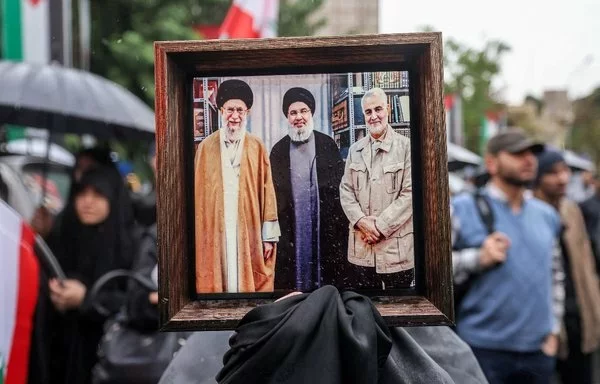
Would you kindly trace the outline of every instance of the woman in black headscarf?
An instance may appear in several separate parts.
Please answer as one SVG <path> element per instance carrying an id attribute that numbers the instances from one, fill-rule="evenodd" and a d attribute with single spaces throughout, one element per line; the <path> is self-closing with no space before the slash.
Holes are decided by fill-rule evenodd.
<path id="1" fill-rule="evenodd" d="M 119 179 L 119 183 L 123 184 L 122 187 L 123 198 L 129 200 L 128 194 L 118 171 L 111 157 L 111 152 L 109 148 L 101 146 L 83 149 L 75 155 L 76 160 L 71 172 L 71 186 L 62 211 L 55 218 L 46 207 L 41 206 L 36 209 L 31 220 L 31 224 L 35 231 L 45 238 L 49 246 L 54 250 L 56 244 L 59 240 L 58 235 L 61 231 L 62 222 L 65 216 L 74 215 L 73 208 L 73 201 L 74 191 L 83 174 L 89 170 L 98 167 L 105 167 L 109 169 L 115 179 Z M 129 216 L 129 220 L 133 221 L 133 208 L 130 202 L 124 205 L 125 215 Z"/>
<path id="2" fill-rule="evenodd" d="M 103 324 L 106 318 L 95 310 L 94 303 L 87 295 L 88 291 L 97 279 L 110 270 L 130 268 L 135 247 L 133 228 L 129 225 L 121 189 L 122 185 L 111 170 L 105 167 L 98 167 L 90 170 L 83 174 L 73 191 L 73 216 L 66 212 L 62 222 L 56 251 L 58 259 L 68 277 L 66 281 L 51 280 L 49 286 L 51 299 L 54 306 L 61 314 L 57 319 L 51 347 L 52 364 L 50 378 L 57 383 L 90 383 L 91 370 L 96 361 L 97 345 L 103 333 Z M 114 282 L 113 286 L 107 286 L 96 299 L 105 307 L 116 313 L 125 300 L 126 282 Z"/>

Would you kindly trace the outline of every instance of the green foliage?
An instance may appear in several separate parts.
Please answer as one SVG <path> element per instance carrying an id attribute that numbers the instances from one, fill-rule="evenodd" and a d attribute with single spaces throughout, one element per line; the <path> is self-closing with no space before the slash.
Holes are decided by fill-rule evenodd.
<path id="1" fill-rule="evenodd" d="M 154 54 L 153 47 L 154 41 L 202 39 L 202 37 L 191 28 L 196 25 L 219 25 L 223 20 L 231 4 L 231 0 L 112 0 L 108 2 L 101 0 L 91 0 L 91 11 L 93 16 L 92 39 L 91 71 L 122 85 L 153 107 L 154 103 Z M 280 18 L 278 30 L 279 36 L 293 36 L 312 35 L 326 23 L 324 19 L 312 21 L 311 16 L 321 5 L 324 0 L 315 0 L 311 2 L 288 0 L 280 0 Z"/>
<path id="2" fill-rule="evenodd" d="M 315 34 L 320 28 L 324 26 L 327 22 L 325 18 L 320 18 L 316 20 L 311 20 L 313 13 L 321 7 L 323 0 L 304 1 L 290 0 L 280 0 L 278 36 L 310 36 Z"/>
<path id="3" fill-rule="evenodd" d="M 597 87 L 590 95 L 578 100 L 574 103 L 575 117 L 569 140 L 567 146 L 578 152 L 587 154 L 591 156 L 596 165 L 600 166 L 600 87 Z"/>
<path id="4" fill-rule="evenodd" d="M 454 93 L 461 95 L 462 101 L 465 136 L 466 141 L 465 146 L 475 152 L 480 152 L 481 128 L 482 121 L 486 113 L 501 110 L 505 107 L 501 101 L 495 99 L 492 84 L 493 80 L 501 73 L 501 60 L 503 55 L 510 51 L 510 47 L 504 42 L 497 40 L 487 40 L 481 50 L 466 45 L 452 38 L 446 38 L 444 42 L 444 94 L 450 94 Z M 422 32 L 433 32 L 437 31 L 432 25 L 425 25 L 418 28 Z"/>
<path id="5" fill-rule="evenodd" d="M 466 144 L 466 148 L 479 153 L 481 121 L 486 112 L 495 110 L 501 106 L 493 97 L 492 81 L 501 71 L 500 62 L 503 55 L 511 50 L 507 44 L 497 40 L 487 41 L 482 49 L 477 49 L 467 46 L 452 39 L 447 39 L 444 46 L 445 86 L 445 93 L 457 93 L 461 95 L 463 100 L 463 110 Z"/>
<path id="6" fill-rule="evenodd" d="M 91 71 L 115 82 L 121 85 L 136 95 L 154 109 L 154 41 L 202 39 L 200 35 L 192 29 L 194 25 L 220 25 L 233 1 L 226 0 L 91 0 L 92 25 L 91 58 Z M 324 0 L 315 0 L 311 2 L 291 0 L 280 0 L 279 36 L 290 36 L 311 35 L 326 22 L 323 19 L 312 21 L 311 16 L 321 5 Z M 147 143 L 112 143 L 111 147 L 124 159 L 138 159 L 147 153 Z M 80 144 L 73 141 L 68 144 L 74 147 Z"/>
<path id="7" fill-rule="evenodd" d="M 154 101 L 154 54 L 153 47 L 154 41 L 165 40 L 180 40 L 199 39 L 200 37 L 191 27 L 196 24 L 211 22 L 219 10 L 224 15 L 229 4 L 227 0 L 213 0 L 200 2 L 189 0 L 166 1 L 154 0 L 113 0 L 109 2 L 98 0 L 91 0 L 92 21 L 92 39 L 91 70 L 122 85 L 153 107 Z"/>

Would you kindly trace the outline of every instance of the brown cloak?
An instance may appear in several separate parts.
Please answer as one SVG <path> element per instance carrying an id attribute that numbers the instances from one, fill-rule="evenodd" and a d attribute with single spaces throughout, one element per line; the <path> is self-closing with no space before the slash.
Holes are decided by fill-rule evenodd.
<path id="1" fill-rule="evenodd" d="M 243 150 L 240 169 L 238 208 L 238 279 L 240 292 L 268 292 L 274 290 L 274 268 L 276 259 L 275 250 L 272 257 L 265 261 L 263 257 L 263 246 L 262 233 L 263 223 L 277 221 L 277 207 L 268 153 L 258 137 L 246 133 L 243 143 Z M 224 213 L 223 181 L 221 167 L 220 135 L 218 130 L 202 141 L 197 150 L 195 158 L 195 232 L 196 254 L 196 292 L 201 293 L 209 293 L 226 292 L 226 282 L 223 278 L 223 268 L 227 268 L 225 259 L 226 251 Z"/>

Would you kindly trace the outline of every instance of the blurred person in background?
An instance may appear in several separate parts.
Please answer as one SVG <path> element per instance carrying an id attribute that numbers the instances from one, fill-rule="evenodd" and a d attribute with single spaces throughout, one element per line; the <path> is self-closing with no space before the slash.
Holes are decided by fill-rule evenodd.
<path id="1" fill-rule="evenodd" d="M 64 213 L 54 250 L 58 260 L 68 278 L 62 282 L 52 279 L 49 284 L 50 298 L 57 312 L 50 327 L 53 332 L 50 347 L 51 365 L 50 370 L 52 383 L 89 383 L 91 379 L 91 370 L 97 359 L 98 342 L 103 334 L 103 324 L 107 318 L 96 311 L 94 304 L 87 295 L 89 290 L 97 279 L 111 270 L 131 268 L 132 256 L 136 249 L 135 235 L 132 227 L 127 224 L 126 216 L 128 210 L 125 206 L 122 181 L 112 169 L 105 167 L 96 167 L 84 172 L 72 189 L 73 210 Z M 114 282 L 96 297 L 105 307 L 116 313 L 125 301 L 126 287 L 125 282 Z"/>
<path id="2" fill-rule="evenodd" d="M 154 225 L 156 221 L 156 190 L 155 186 L 156 182 L 156 146 L 154 142 L 150 146 L 148 152 L 148 163 L 152 172 L 152 177 L 151 184 L 152 186 L 148 192 L 144 194 L 137 194 L 132 196 L 134 215 L 136 222 L 145 228 Z"/>
<path id="3" fill-rule="evenodd" d="M 97 166 L 103 166 L 114 169 L 114 172 L 119 173 L 112 160 L 110 153 L 110 149 L 102 147 L 94 147 L 83 149 L 75 155 L 75 164 L 72 170 L 70 191 L 68 195 L 62 212 L 54 217 L 46 207 L 38 207 L 31 220 L 31 224 L 34 229 L 38 233 L 48 241 L 48 238 L 56 235 L 56 232 L 60 226 L 61 219 L 65 212 L 72 209 L 72 193 L 74 186 L 81 178 L 86 171 Z"/>
<path id="4" fill-rule="evenodd" d="M 587 231 L 591 241 L 596 263 L 597 272 L 600 276 L 600 174 L 596 174 L 594 177 L 595 191 L 594 195 L 580 204 L 581 209 L 585 222 Z"/>
<path id="5" fill-rule="evenodd" d="M 465 282 L 469 277 L 474 279 L 457 308 L 457 332 L 471 347 L 490 383 L 549 383 L 555 368 L 555 358 L 558 348 L 558 338 L 564 307 L 563 275 L 557 238 L 560 232 L 560 219 L 556 211 L 546 203 L 528 196 L 526 189 L 536 177 L 537 160 L 534 154 L 543 150 L 544 146 L 529 139 L 522 130 L 512 129 L 497 134 L 488 141 L 484 164 L 491 178 L 481 192 L 489 204 L 494 220 L 494 230 L 490 235 L 479 212 L 474 194 L 461 194 L 452 200 L 452 214 L 453 270 L 456 283 Z"/>
<path id="6" fill-rule="evenodd" d="M 136 218 L 141 228 L 141 235 L 135 261 L 132 269 L 157 283 L 157 243 L 156 206 L 156 194 L 154 189 L 149 195 L 139 200 L 135 206 Z M 159 315 L 157 306 L 158 302 L 158 291 L 150 291 L 133 280 L 129 285 L 126 303 L 128 321 L 132 327 L 145 332 L 158 330 Z M 156 150 L 154 142 L 149 149 L 149 163 L 152 169 L 154 180 L 156 179 Z"/>
<path id="7" fill-rule="evenodd" d="M 566 193 L 571 173 L 570 169 L 561 153 L 553 150 L 547 150 L 538 155 L 538 174 L 534 184 L 534 192 L 535 196 L 551 205 L 560 213 L 563 229 L 560 239 L 565 275 L 565 311 L 560 339 L 560 343 L 557 366 L 562 383 L 592 384 L 593 380 L 592 354 L 600 344 L 600 287 L 590 243 L 582 214 L 577 204 L 566 198 Z"/>
<path id="8" fill-rule="evenodd" d="M 567 189 L 567 197 L 573 201 L 580 203 L 588 199 L 593 196 L 596 190 L 594 180 L 594 173 L 589 170 L 583 170 L 575 173 L 572 177 L 568 188 Z"/>

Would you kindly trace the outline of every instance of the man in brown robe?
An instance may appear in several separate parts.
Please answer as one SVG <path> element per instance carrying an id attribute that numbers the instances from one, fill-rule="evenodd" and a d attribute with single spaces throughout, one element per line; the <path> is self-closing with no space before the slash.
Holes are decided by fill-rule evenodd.
<path id="1" fill-rule="evenodd" d="M 200 143 L 195 156 L 195 199 L 196 293 L 270 292 L 274 289 L 275 246 L 280 234 L 277 216 L 277 207 L 268 152 L 259 138 L 246 132 L 247 117 L 253 102 L 253 94 L 248 84 L 239 80 L 227 80 L 221 84 L 217 92 L 217 104 L 222 116 L 222 127 Z"/>

